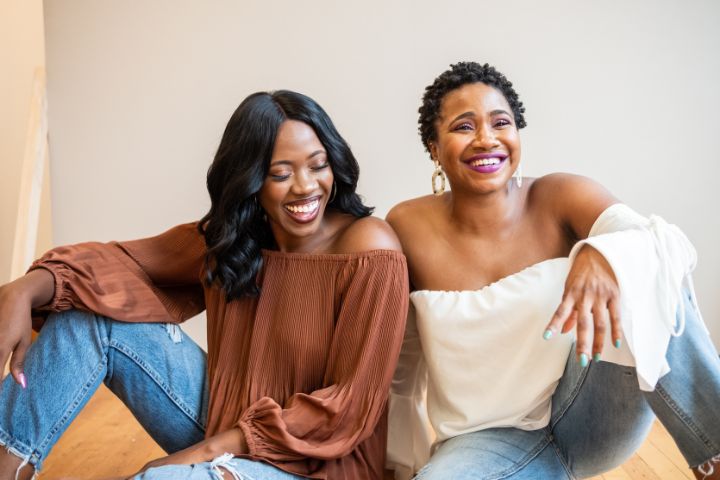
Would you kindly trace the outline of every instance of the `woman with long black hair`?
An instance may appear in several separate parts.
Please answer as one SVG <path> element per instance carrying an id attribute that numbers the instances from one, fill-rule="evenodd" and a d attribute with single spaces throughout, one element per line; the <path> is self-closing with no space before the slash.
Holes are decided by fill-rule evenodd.
<path id="1" fill-rule="evenodd" d="M 147 465 L 136 477 L 145 479 L 214 478 L 228 470 L 235 478 L 289 479 L 294 478 L 370 479 L 383 477 L 386 398 L 403 335 L 408 291 L 406 265 L 396 237 L 388 225 L 374 217 L 355 192 L 359 171 L 357 161 L 323 109 L 310 98 L 292 91 L 253 94 L 243 101 L 229 121 L 207 179 L 212 208 L 199 222 L 180 225 L 156 237 L 126 242 L 88 243 L 56 248 L 36 261 L 27 275 L 0 288 L 0 364 L 12 353 L 11 372 L 0 395 L 0 478 L 28 478 L 39 469 L 54 444 L 102 381 L 124 402 L 152 436 L 170 454 Z M 176 325 L 206 308 L 208 314 L 208 352 L 206 356 Z M 51 311 L 36 342 L 30 346 L 31 308 Z"/>

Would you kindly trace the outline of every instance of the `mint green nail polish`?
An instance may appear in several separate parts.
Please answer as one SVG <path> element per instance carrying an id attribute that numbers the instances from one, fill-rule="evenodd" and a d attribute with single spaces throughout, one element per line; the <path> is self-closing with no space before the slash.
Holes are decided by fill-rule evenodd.
<path id="1" fill-rule="evenodd" d="M 543 335 L 543 339 L 545 340 L 549 340 L 553 335 L 553 333 L 551 330 L 547 329 L 544 333 Z"/>
<path id="2" fill-rule="evenodd" d="M 595 353 L 593 356 L 593 361 L 595 362 L 599 362 L 601 358 L 601 354 L 599 353 Z"/>
<path id="3" fill-rule="evenodd" d="M 620 339 L 616 339 L 614 343 L 615 348 L 619 349 L 621 346 L 621 341 Z"/>
<path id="4" fill-rule="evenodd" d="M 581 355 L 580 353 L 579 360 L 580 366 L 584 368 L 587 367 L 589 362 L 587 354 L 583 353 Z"/>

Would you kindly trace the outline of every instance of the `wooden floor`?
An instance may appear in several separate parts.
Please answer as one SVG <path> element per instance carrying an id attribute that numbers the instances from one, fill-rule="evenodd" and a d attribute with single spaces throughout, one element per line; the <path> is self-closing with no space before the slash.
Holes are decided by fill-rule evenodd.
<path id="1" fill-rule="evenodd" d="M 163 451 L 149 438 L 122 403 L 103 386 L 61 439 L 45 463 L 40 479 L 47 480 L 61 477 L 88 478 L 101 478 L 133 473 L 150 460 L 164 455 Z M 636 455 L 620 467 L 599 477 L 593 480 L 694 480 L 691 473 L 669 435 L 662 426 L 656 423 L 648 439 Z"/>

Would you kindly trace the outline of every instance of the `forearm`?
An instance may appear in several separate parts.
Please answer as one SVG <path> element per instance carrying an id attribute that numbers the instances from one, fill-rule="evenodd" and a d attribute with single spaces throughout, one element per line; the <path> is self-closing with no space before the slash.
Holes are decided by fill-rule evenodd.
<path id="1" fill-rule="evenodd" d="M 51 302 L 54 294 L 55 282 L 53 275 L 47 270 L 42 268 L 38 268 L 19 278 L 7 285 L 17 294 L 25 296 L 31 304 L 32 308 L 37 308 L 45 305 Z"/>
<path id="2" fill-rule="evenodd" d="M 237 455 L 248 453 L 247 445 L 242 431 L 238 428 L 233 428 L 202 441 L 185 449 L 152 461 L 147 464 L 138 472 L 130 477 L 133 477 L 151 468 L 160 467 L 170 465 L 190 465 L 200 463 L 209 462 L 226 453 Z"/>
<path id="3" fill-rule="evenodd" d="M 206 439 L 203 443 L 207 442 L 206 449 L 211 460 L 225 453 L 230 453 L 234 455 L 248 454 L 248 448 L 244 433 L 237 426 L 231 429 Z"/>

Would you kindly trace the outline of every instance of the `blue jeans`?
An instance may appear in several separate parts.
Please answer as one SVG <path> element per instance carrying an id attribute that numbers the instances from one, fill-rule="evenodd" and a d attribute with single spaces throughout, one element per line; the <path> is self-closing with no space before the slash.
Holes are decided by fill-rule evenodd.
<path id="1" fill-rule="evenodd" d="M 495 428 L 461 435 L 445 441 L 415 478 L 425 480 L 509 479 L 516 480 L 545 479 L 571 479 L 595 476 L 619 466 L 631 456 L 644 441 L 656 416 L 670 433 L 690 466 L 694 468 L 720 453 L 720 359 L 698 318 L 695 307 L 686 301 L 686 329 L 682 336 L 671 339 L 667 356 L 672 371 L 661 378 L 654 392 L 640 392 L 634 368 L 603 362 L 592 362 L 588 368 L 580 368 L 573 353 L 568 360 L 564 374 L 554 395 L 550 425 L 543 429 L 527 431 L 511 428 Z"/>
<path id="2" fill-rule="evenodd" d="M 93 314 L 79 311 L 68 311 L 50 316 L 26 356 L 25 369 L 28 385 L 24 391 L 8 376 L 0 387 L 0 444 L 40 471 L 43 462 L 58 439 L 84 406 L 102 382 L 121 399 L 153 439 L 168 453 L 176 452 L 204 440 L 208 400 L 205 353 L 175 325 L 122 323 Z M 140 478 L 146 479 L 181 478 L 217 478 L 209 462 L 192 467 L 162 467 L 151 469 Z M 239 478 L 298 478 L 266 464 L 246 460 L 229 463 L 226 458 L 227 470 L 244 467 L 251 473 Z M 177 469 L 186 469 L 182 476 Z"/>

